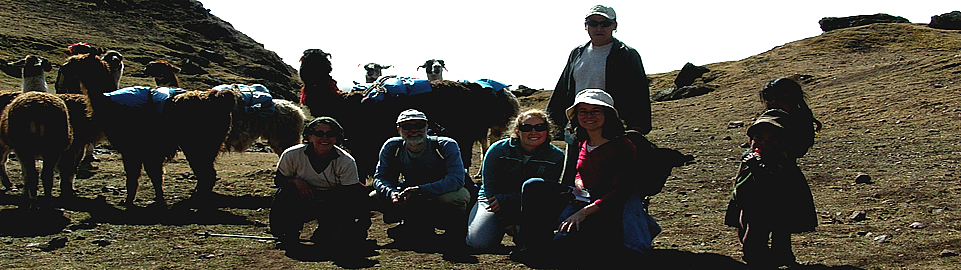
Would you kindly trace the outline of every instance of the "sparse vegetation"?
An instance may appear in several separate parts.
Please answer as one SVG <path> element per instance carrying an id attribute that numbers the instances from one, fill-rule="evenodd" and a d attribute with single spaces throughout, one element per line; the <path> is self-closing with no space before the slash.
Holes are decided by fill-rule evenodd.
<path id="1" fill-rule="evenodd" d="M 820 224 L 816 232 L 794 235 L 794 250 L 804 269 L 957 269 L 961 258 L 945 251 L 961 252 L 961 164 L 961 31 L 931 29 L 921 24 L 877 24 L 837 30 L 786 44 L 743 60 L 705 65 L 713 71 L 704 75 L 718 90 L 702 96 L 652 104 L 654 129 L 649 137 L 654 143 L 697 156 L 695 163 L 675 170 L 662 193 L 653 198 L 650 211 L 665 230 L 656 238 L 654 256 L 639 258 L 639 263 L 661 269 L 743 269 L 735 229 L 723 226 L 722 220 L 746 127 L 728 128 L 730 121 L 751 122 L 762 110 L 756 92 L 769 79 L 800 74 L 811 76 L 801 81 L 815 115 L 825 124 L 812 149 L 800 162 L 815 196 Z M 203 232 L 267 236 L 267 210 L 273 190 L 271 176 L 277 157 L 271 153 L 222 154 L 216 165 L 220 179 L 217 183 L 215 205 L 202 209 L 187 209 L 183 203 L 196 183 L 182 155 L 167 164 L 165 188 L 170 208 L 152 207 L 148 201 L 136 201 L 136 207 L 117 206 L 125 195 L 119 154 L 103 154 L 93 177 L 75 180 L 79 201 L 54 200 L 63 210 L 50 213 L 25 213 L 16 209 L 20 192 L 10 190 L 0 197 L 0 268 L 117 268 L 185 269 L 206 268 L 351 268 L 374 267 L 386 269 L 527 269 L 524 265 L 510 261 L 505 253 L 476 255 L 477 263 L 444 262 L 439 254 L 393 249 L 377 213 L 369 236 L 383 246 L 369 261 L 350 264 L 327 257 L 321 252 L 293 253 L 275 249 L 270 241 L 197 236 Z M 167 49 L 154 43 L 120 45 L 121 36 L 92 37 L 103 24 L 73 30 L 88 16 L 116 14 L 105 20 L 115 21 L 124 16 L 141 16 L 131 20 L 177 20 L 173 18 L 94 10 L 115 2 L 134 7 L 148 1 L 49 1 L 28 0 L 10 2 L 0 14 L 0 58 L 18 59 L 27 54 L 39 54 L 51 59 L 63 59 L 62 46 L 81 40 L 114 49 L 124 47 L 127 58 L 162 56 Z M 220 78 L 247 76 L 233 68 L 255 62 L 231 48 L 242 46 L 217 40 L 194 41 L 183 39 L 177 41 L 198 48 L 213 48 L 229 59 L 223 64 L 212 63 L 208 71 Z M 173 38 L 135 27 L 110 29 L 114 33 L 148 40 Z M 671 87 L 677 71 L 650 75 L 653 91 Z M 522 108 L 545 107 L 549 91 L 520 98 Z M 17 90 L 19 80 L 0 76 L 0 90 Z M 125 73 L 125 85 L 152 85 L 148 78 L 133 78 Z M 15 183 L 21 183 L 18 166 L 11 165 L 8 172 Z M 157 25 L 195 35 L 170 22 L 156 21 Z M 189 0 L 164 0 L 150 6 L 181 5 Z M 858 173 L 871 175 L 872 183 L 854 183 Z M 866 219 L 857 222 L 848 217 L 855 211 L 865 211 Z M 142 198 L 150 198 L 153 191 L 149 184 L 141 186 Z M 475 149 L 472 173 L 479 168 L 479 149 Z M 140 70 L 142 63 L 129 62 L 127 71 Z M 32 14 L 30 18 L 13 16 L 11 12 Z M 41 26 L 47 35 L 34 35 Z M 46 20 L 38 24 L 29 18 Z"/>

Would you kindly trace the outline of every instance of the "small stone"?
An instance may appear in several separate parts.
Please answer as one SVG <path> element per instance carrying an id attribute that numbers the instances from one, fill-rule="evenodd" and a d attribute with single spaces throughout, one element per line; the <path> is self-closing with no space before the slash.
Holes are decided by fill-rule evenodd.
<path id="1" fill-rule="evenodd" d="M 857 221 L 861 221 L 866 220 L 866 212 L 864 211 L 859 210 L 857 211 L 853 211 L 851 215 L 849 217 L 850 220 Z"/>
<path id="2" fill-rule="evenodd" d="M 721 139 L 723 140 L 732 140 L 732 137 L 730 136 L 726 136 Z"/>
<path id="3" fill-rule="evenodd" d="M 97 240 L 93 240 L 92 243 L 97 245 L 101 247 L 104 247 L 109 245 L 112 244 L 111 241 L 110 241 L 106 239 L 95 239 Z"/>
<path id="4" fill-rule="evenodd" d="M 744 125 L 746 124 L 742 121 L 730 121 L 727 128 L 730 129 L 738 128 L 746 126 Z"/>
<path id="5" fill-rule="evenodd" d="M 860 173 L 856 176 L 855 183 L 859 183 L 868 184 L 872 183 L 872 177 L 864 173 Z"/>
<path id="6" fill-rule="evenodd" d="M 926 227 L 928 226 L 920 222 L 915 222 L 911 224 L 910 223 L 909 227 L 915 229 L 921 229 Z"/>
<path id="7" fill-rule="evenodd" d="M 52 239 L 47 243 L 48 245 L 46 250 L 49 250 L 47 251 L 58 249 L 64 247 L 69 240 L 65 237 L 60 236 L 62 237 L 55 237 Z"/>
<path id="8" fill-rule="evenodd" d="M 751 146 L 750 143 L 746 142 L 742 144 L 739 146 L 742 148 L 749 148 Z"/>
<path id="9" fill-rule="evenodd" d="M 928 132 L 931 133 L 937 133 L 941 131 L 938 129 L 929 129 Z"/>
<path id="10" fill-rule="evenodd" d="M 956 252 L 951 250 L 945 249 L 939 253 L 940 258 L 941 257 L 951 257 L 960 255 Z"/>
<path id="11" fill-rule="evenodd" d="M 882 235 L 875 237 L 874 240 L 875 241 L 879 243 L 883 243 L 887 242 L 887 241 L 889 237 L 888 235 Z"/>
<path id="12" fill-rule="evenodd" d="M 861 236 L 865 236 L 870 233 L 868 232 L 863 231 L 859 231 L 855 233 L 857 234 L 856 235 Z"/>
<path id="13" fill-rule="evenodd" d="M 875 236 L 876 235 L 870 232 L 867 233 L 863 236 L 869 238 L 874 238 Z"/>
<path id="14" fill-rule="evenodd" d="M 939 209 L 934 209 L 930 212 L 936 214 L 944 212 L 944 209 L 942 208 L 937 208 Z"/>
<path id="15" fill-rule="evenodd" d="M 694 128 L 693 131 L 694 132 L 700 132 L 702 131 L 698 128 Z"/>

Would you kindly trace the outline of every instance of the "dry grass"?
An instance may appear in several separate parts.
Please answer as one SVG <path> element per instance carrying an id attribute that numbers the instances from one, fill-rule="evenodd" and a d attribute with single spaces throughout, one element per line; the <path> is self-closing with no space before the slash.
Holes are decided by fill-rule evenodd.
<path id="1" fill-rule="evenodd" d="M 728 129 L 729 121 L 751 122 L 761 111 L 756 92 L 769 79 L 796 74 L 812 76 L 803 83 L 816 116 L 825 124 L 813 148 L 800 162 L 815 195 L 820 224 L 816 232 L 794 235 L 795 252 L 804 269 L 958 269 L 961 257 L 940 257 L 941 250 L 961 251 L 961 191 L 958 161 L 961 157 L 961 32 L 929 29 L 917 24 L 878 24 L 834 31 L 781 46 L 744 60 L 711 64 L 703 82 L 718 88 L 705 96 L 653 104 L 654 128 L 649 137 L 656 144 L 698 156 L 695 163 L 675 170 L 662 193 L 654 197 L 650 211 L 665 230 L 656 239 L 654 255 L 638 261 L 664 269 L 743 269 L 734 229 L 721 224 L 729 192 L 729 180 L 736 168 L 736 159 L 745 140 L 744 128 Z M 145 200 L 130 208 L 116 206 L 125 195 L 119 155 L 102 155 L 95 176 L 77 181 L 79 201 L 56 201 L 60 210 L 46 213 L 24 213 L 16 209 L 18 191 L 0 195 L 0 268 L 115 268 L 184 269 L 203 268 L 280 268 L 307 269 L 375 267 L 389 269 L 523 269 L 527 266 L 509 261 L 506 254 L 478 254 L 474 263 L 445 262 L 438 253 L 394 250 L 385 234 L 386 226 L 376 218 L 369 235 L 382 247 L 364 262 L 343 262 L 320 253 L 290 253 L 276 249 L 270 241 L 199 237 L 196 233 L 207 232 L 266 236 L 267 209 L 272 190 L 270 177 L 277 155 L 262 153 L 223 154 L 216 164 L 220 178 L 214 190 L 219 194 L 214 204 L 200 210 L 184 206 L 195 183 L 182 156 L 166 165 L 168 207 L 153 206 Z M 33 37 L 32 33 L 11 30 L 10 26 L 26 30 L 39 28 L 22 20 L 1 19 L 0 56 L 11 59 L 30 53 L 56 55 L 62 45 L 90 35 L 72 29 L 76 14 L 57 9 L 45 16 L 65 23 L 47 23 L 45 28 L 64 35 Z M 164 53 L 153 47 L 137 47 L 137 40 L 159 38 L 137 33 L 145 26 L 169 30 L 181 39 L 192 34 L 149 13 L 141 21 L 128 23 L 128 28 L 107 28 L 113 33 L 133 32 L 125 37 L 89 39 L 133 55 L 150 56 Z M 544 108 L 549 91 L 521 99 L 524 108 Z M 670 87 L 676 72 L 651 75 L 655 90 Z M 28 4 L 53 2 L 75 4 L 72 8 L 93 9 L 93 1 L 24 1 Z M 60 237 L 67 240 L 63 247 L 46 250 L 36 246 Z M 875 180 L 873 184 L 854 184 L 857 173 L 867 173 Z M 2 78 L 0 89 L 15 90 L 18 83 L 12 78 Z M 868 213 L 865 221 L 852 221 L 846 217 L 857 210 Z M 152 189 L 146 180 L 139 197 L 152 199 Z M 19 183 L 19 167 L 10 163 L 8 173 Z M 883 243 L 862 235 L 889 236 Z M 928 225 L 920 230 L 907 226 L 915 221 Z M 474 172 L 479 164 L 479 149 L 475 149 Z M 210 46 L 228 46 L 209 40 Z"/>

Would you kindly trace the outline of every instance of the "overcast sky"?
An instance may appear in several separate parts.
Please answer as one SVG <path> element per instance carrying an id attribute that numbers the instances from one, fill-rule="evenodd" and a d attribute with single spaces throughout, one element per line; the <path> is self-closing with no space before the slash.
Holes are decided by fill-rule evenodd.
<path id="1" fill-rule="evenodd" d="M 447 67 L 444 78 L 450 80 L 492 79 L 515 86 L 522 84 L 532 88 L 553 89 L 571 49 L 590 40 L 583 26 L 584 16 L 592 5 L 601 4 L 614 8 L 617 14 L 618 28 L 615 37 L 638 50 L 649 75 L 680 69 L 687 61 L 699 65 L 744 59 L 787 43 L 822 34 L 817 21 L 824 17 L 840 17 L 884 13 L 903 17 L 914 23 L 929 23 L 932 16 L 961 9 L 957 1 L 888 1 L 809 0 L 805 1 L 674 1 L 670 0 L 652 1 L 528 1 L 519 0 L 455 1 L 419 1 L 340 0 L 334 1 L 270 0 L 200 0 L 211 12 L 276 53 L 294 68 L 299 68 L 298 60 L 305 49 L 317 48 L 332 54 L 333 76 L 342 88 L 350 86 L 352 81 L 364 82 L 364 70 L 357 65 L 372 62 L 394 66 L 383 73 L 426 79 L 424 70 L 415 70 L 428 59 L 443 59 Z"/>

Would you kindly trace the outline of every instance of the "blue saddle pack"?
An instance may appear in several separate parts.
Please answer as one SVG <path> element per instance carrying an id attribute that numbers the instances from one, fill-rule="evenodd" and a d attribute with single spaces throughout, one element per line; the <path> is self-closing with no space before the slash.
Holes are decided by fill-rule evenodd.
<path id="1" fill-rule="evenodd" d="M 262 116 L 269 116 L 275 114 L 275 108 L 272 96 L 267 88 L 260 84 L 247 85 L 241 84 L 232 84 L 228 85 L 219 85 L 211 88 L 215 90 L 233 90 L 238 92 L 243 102 L 234 107 L 234 112 L 242 112 L 248 114 L 256 114 Z"/>
<path id="2" fill-rule="evenodd" d="M 389 98 L 400 98 L 430 92 L 432 89 L 428 80 L 419 80 L 408 77 L 388 77 L 381 77 L 375 84 L 364 84 L 356 83 L 352 91 L 368 91 L 363 102 L 379 102 Z M 474 81 L 459 80 L 458 82 L 466 83 L 475 83 L 480 85 L 484 88 L 490 88 L 493 95 L 502 95 L 503 91 L 508 85 L 489 79 L 482 79 Z"/>
<path id="3" fill-rule="evenodd" d="M 138 108 L 148 106 L 152 107 L 157 114 L 161 114 L 165 103 L 167 99 L 186 92 L 186 90 L 178 88 L 161 87 L 157 88 L 153 88 L 142 86 L 133 86 L 119 89 L 108 93 L 104 93 L 103 95 L 120 104 Z"/>

